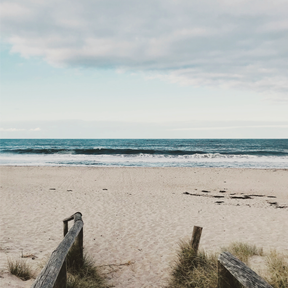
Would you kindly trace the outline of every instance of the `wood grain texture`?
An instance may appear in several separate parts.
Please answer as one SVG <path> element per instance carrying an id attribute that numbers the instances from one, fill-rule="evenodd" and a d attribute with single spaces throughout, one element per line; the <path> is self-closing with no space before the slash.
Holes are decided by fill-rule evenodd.
<path id="1" fill-rule="evenodd" d="M 231 275 L 241 284 L 246 288 L 273 288 L 271 286 L 252 270 L 248 267 L 245 264 L 228 252 L 224 252 L 219 255 L 218 260 L 218 273 L 219 271 L 218 278 L 219 276 L 218 283 L 218 288 L 231 288 L 237 287 L 234 281 L 230 275 Z"/>

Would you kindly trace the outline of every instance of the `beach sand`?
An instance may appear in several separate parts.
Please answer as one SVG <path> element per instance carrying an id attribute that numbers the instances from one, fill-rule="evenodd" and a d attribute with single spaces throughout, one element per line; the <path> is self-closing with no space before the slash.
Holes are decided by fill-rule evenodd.
<path id="1" fill-rule="evenodd" d="M 96 266 L 103 266 L 101 270 L 111 284 L 118 288 L 157 287 L 165 287 L 169 273 L 180 239 L 190 239 L 194 225 L 203 227 L 200 248 L 210 251 L 216 251 L 221 247 L 235 241 L 241 241 L 260 246 L 267 250 L 274 248 L 288 253 L 287 241 L 288 237 L 288 170 L 233 169 L 219 168 L 122 168 L 64 167 L 10 167 L 0 166 L 1 179 L 0 266 L 0 287 L 30 287 L 33 280 L 24 282 L 7 273 L 7 258 L 20 259 L 21 255 L 35 255 L 35 259 L 27 258 L 27 262 L 40 272 L 40 268 L 60 242 L 63 236 L 63 219 L 79 211 L 83 214 L 84 228 L 84 250 L 94 259 Z M 251 199 L 232 199 L 244 195 L 265 195 L 261 196 L 251 196 Z M 131 265 L 120 265 L 127 263 Z"/>

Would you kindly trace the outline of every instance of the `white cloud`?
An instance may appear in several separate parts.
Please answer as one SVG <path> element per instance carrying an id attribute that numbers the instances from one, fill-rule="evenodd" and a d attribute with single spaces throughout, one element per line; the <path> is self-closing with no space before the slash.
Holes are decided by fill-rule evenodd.
<path id="1" fill-rule="evenodd" d="M 40 131 L 42 130 L 38 127 L 39 128 L 32 128 L 28 130 L 30 131 Z"/>
<path id="2" fill-rule="evenodd" d="M 5 2 L 1 3 L 1 17 L 5 19 L 14 19 L 18 17 L 21 17 L 22 19 L 28 16 L 31 16 L 30 10 L 24 6 L 17 3 L 12 3 L 12 1 L 10 2 Z"/>
<path id="3" fill-rule="evenodd" d="M 0 131 L 7 132 L 12 132 L 25 131 L 26 129 L 11 128 L 0 128 Z"/>
<path id="4" fill-rule="evenodd" d="M 64 0 L 39 1 L 31 0 L 11 0 L 1 3 L 1 22 L 3 40 L 12 45 L 11 51 L 26 57 L 40 56 L 50 63 L 57 66 L 92 67 L 112 67 L 119 70 L 143 71 L 173 82 L 199 86 L 216 86 L 224 88 L 239 88 L 258 91 L 283 99 L 288 96 L 288 44 L 287 40 L 288 30 L 287 20 L 288 2 L 281 0 L 257 0 L 253 1 L 239 0 L 235 1 L 221 0 L 216 1 L 208 0 L 198 1 L 194 0 L 149 0 L 145 1 L 125 0 L 72 1 Z"/>

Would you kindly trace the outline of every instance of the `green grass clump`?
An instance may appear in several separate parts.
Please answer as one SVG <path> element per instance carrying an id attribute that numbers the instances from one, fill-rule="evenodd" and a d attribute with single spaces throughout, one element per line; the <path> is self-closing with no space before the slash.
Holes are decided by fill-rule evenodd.
<path id="1" fill-rule="evenodd" d="M 14 260 L 8 259 L 8 269 L 10 273 L 16 276 L 21 279 L 21 280 L 26 281 L 32 278 L 34 278 L 34 274 L 31 270 L 31 268 L 27 263 L 26 261 L 22 260 Z"/>
<path id="2" fill-rule="evenodd" d="M 288 286 L 288 265 L 287 258 L 285 258 L 285 256 L 278 253 L 274 250 L 269 253 L 266 259 L 266 261 L 268 269 L 268 275 L 267 279 L 274 288 L 287 288 Z"/>
<path id="3" fill-rule="evenodd" d="M 106 288 L 107 286 L 103 278 L 99 274 L 96 267 L 94 265 L 93 261 L 86 255 L 84 255 L 83 263 L 79 265 L 77 260 L 79 256 L 77 250 L 72 247 L 67 256 L 67 288 Z"/>
<path id="4" fill-rule="evenodd" d="M 222 248 L 222 251 L 227 251 L 229 252 L 240 260 L 246 264 L 248 264 L 248 259 L 253 256 L 257 255 L 259 256 L 263 256 L 263 250 L 262 248 L 258 248 L 254 245 L 250 245 L 246 243 L 236 242 L 232 242 L 228 247 Z"/>
<path id="5" fill-rule="evenodd" d="M 189 242 L 183 242 L 183 240 L 180 244 L 180 249 L 178 250 L 177 257 L 170 282 L 168 285 L 168 288 L 185 288 L 183 287 L 192 288 L 205 288 L 217 288 L 217 258 L 216 254 L 209 255 L 202 251 L 201 251 L 196 255 Z"/>

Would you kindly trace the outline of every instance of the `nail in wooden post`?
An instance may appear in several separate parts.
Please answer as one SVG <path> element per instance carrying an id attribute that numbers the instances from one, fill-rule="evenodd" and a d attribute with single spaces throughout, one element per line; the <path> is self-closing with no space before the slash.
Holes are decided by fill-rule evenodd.
<path id="1" fill-rule="evenodd" d="M 198 249 L 203 228 L 198 226 L 194 226 L 192 234 L 191 244 L 193 251 L 194 249 L 195 254 L 197 254 Z"/>
<path id="2" fill-rule="evenodd" d="M 66 288 L 67 286 L 67 271 L 66 260 L 65 260 L 58 275 L 58 276 L 53 288 Z"/>

